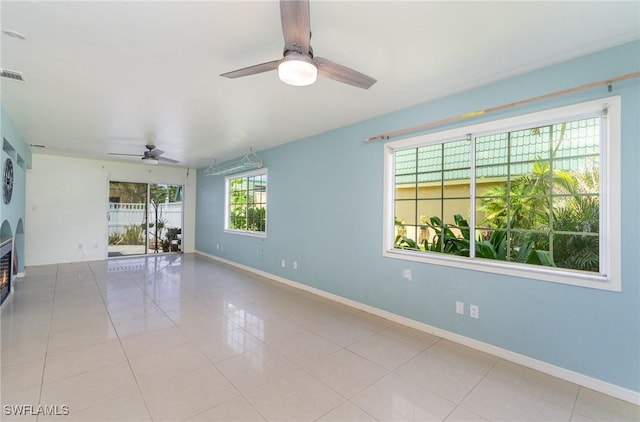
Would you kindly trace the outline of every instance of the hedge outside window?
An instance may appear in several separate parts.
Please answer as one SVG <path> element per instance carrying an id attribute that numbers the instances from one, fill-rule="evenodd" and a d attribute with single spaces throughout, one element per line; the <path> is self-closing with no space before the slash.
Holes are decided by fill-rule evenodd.
<path id="1" fill-rule="evenodd" d="M 225 230 L 249 234 L 266 235 L 267 187 L 267 173 L 265 168 L 258 171 L 236 175 L 226 177 L 226 201 L 227 205 L 226 214 L 226 221 Z"/>

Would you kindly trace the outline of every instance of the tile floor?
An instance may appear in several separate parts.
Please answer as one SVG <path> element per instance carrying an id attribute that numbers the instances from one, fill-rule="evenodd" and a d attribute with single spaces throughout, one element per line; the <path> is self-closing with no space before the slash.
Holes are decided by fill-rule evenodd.
<path id="1" fill-rule="evenodd" d="M 193 255 L 168 255 L 27 268 L 27 276 L 17 284 L 13 301 L 2 312 L 2 420 L 129 421 L 264 421 L 371 421 L 410 420 L 433 421 L 640 421 L 639 407 L 462 346 Z M 28 415 L 16 416 L 5 405 L 21 405 Z M 48 413 L 64 413 L 68 405 L 69 415 L 46 415 L 48 406 Z"/>

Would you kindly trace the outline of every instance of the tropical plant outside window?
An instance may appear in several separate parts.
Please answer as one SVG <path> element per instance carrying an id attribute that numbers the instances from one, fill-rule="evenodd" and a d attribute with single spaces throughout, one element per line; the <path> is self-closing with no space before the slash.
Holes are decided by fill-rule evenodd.
<path id="1" fill-rule="evenodd" d="M 227 197 L 227 220 L 226 229 L 231 230 L 245 232 L 262 233 L 266 232 L 267 185 L 267 174 L 265 170 L 254 173 L 227 177 L 226 181 Z"/>
<path id="2" fill-rule="evenodd" d="M 408 250 L 528 264 L 597 273 L 601 272 L 600 257 L 600 195 L 601 115 L 593 115 L 584 118 L 522 129 L 477 135 L 470 134 L 465 138 L 394 151 L 394 205 L 395 231 L 394 248 Z"/>

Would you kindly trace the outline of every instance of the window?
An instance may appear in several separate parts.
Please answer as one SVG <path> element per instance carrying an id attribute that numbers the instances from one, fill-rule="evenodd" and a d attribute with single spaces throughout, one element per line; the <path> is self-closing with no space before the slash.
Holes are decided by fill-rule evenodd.
<path id="1" fill-rule="evenodd" d="M 620 290 L 619 269 L 619 185 L 620 101 L 618 96 L 605 99 L 518 117 L 387 143 L 385 158 L 385 256 L 474 269 L 611 290 Z"/>
<path id="2" fill-rule="evenodd" d="M 266 169 L 259 169 L 261 170 L 225 177 L 226 191 L 226 202 L 225 229 L 228 231 L 253 235 L 262 236 L 266 235 L 267 184 L 267 173 Z"/>

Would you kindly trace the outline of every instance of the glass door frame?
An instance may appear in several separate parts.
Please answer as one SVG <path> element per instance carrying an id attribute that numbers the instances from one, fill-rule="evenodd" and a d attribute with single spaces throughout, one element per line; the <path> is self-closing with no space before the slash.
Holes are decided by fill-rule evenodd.
<path id="1" fill-rule="evenodd" d="M 148 254 L 148 204 L 149 188 L 147 183 L 115 180 L 109 180 L 108 185 L 107 222 L 107 257 L 139 256 Z M 127 217 L 127 213 L 135 215 L 141 211 L 135 206 L 143 204 L 141 221 L 137 221 L 138 216 L 132 219 Z M 123 197 L 127 200 L 134 202 L 112 202 L 112 198 L 116 197 L 116 194 L 120 194 L 119 199 Z M 119 222 L 121 218 L 123 212 L 126 226 L 122 232 Z M 120 251 L 115 250 L 120 243 L 124 249 Z M 115 207 L 111 204 L 122 204 L 124 205 Z M 116 229 L 111 231 L 115 224 L 117 224 Z M 136 246 L 142 246 L 142 248 L 134 248 Z M 140 245 L 140 236 L 143 244 Z M 118 185 L 123 187 L 118 189 Z M 115 218 L 117 222 L 113 224 Z M 144 192 L 141 191 L 144 186 Z"/>
<path id="2" fill-rule="evenodd" d="M 118 258 L 138 256 L 147 256 L 151 254 L 170 253 L 182 253 L 184 246 L 184 203 L 185 185 L 178 183 L 168 183 L 146 182 L 109 179 L 107 185 L 108 185 L 107 202 L 107 258 Z M 145 223 L 144 234 L 144 252 L 137 254 L 131 254 L 114 256 L 110 256 L 109 243 L 109 229 L 112 216 L 111 217 L 112 210 L 110 209 L 111 187 L 111 183 L 135 184 L 146 185 L 146 194 L 144 211 L 145 215 L 143 222 Z M 181 200 L 179 225 L 181 226 L 176 230 L 180 237 L 177 240 L 177 250 L 174 250 L 174 241 L 170 240 L 168 251 L 163 250 L 162 245 L 157 243 L 155 239 L 154 248 L 150 248 L 151 230 L 157 237 L 156 221 L 150 222 L 150 216 L 152 204 L 151 199 L 151 185 L 169 187 L 174 186 L 180 190 Z M 165 222 L 161 218 L 158 222 L 162 222 L 164 227 Z M 162 228 L 159 233 L 162 238 Z M 166 200 L 165 203 L 171 203 Z M 173 226 L 172 229 L 177 229 Z"/>

